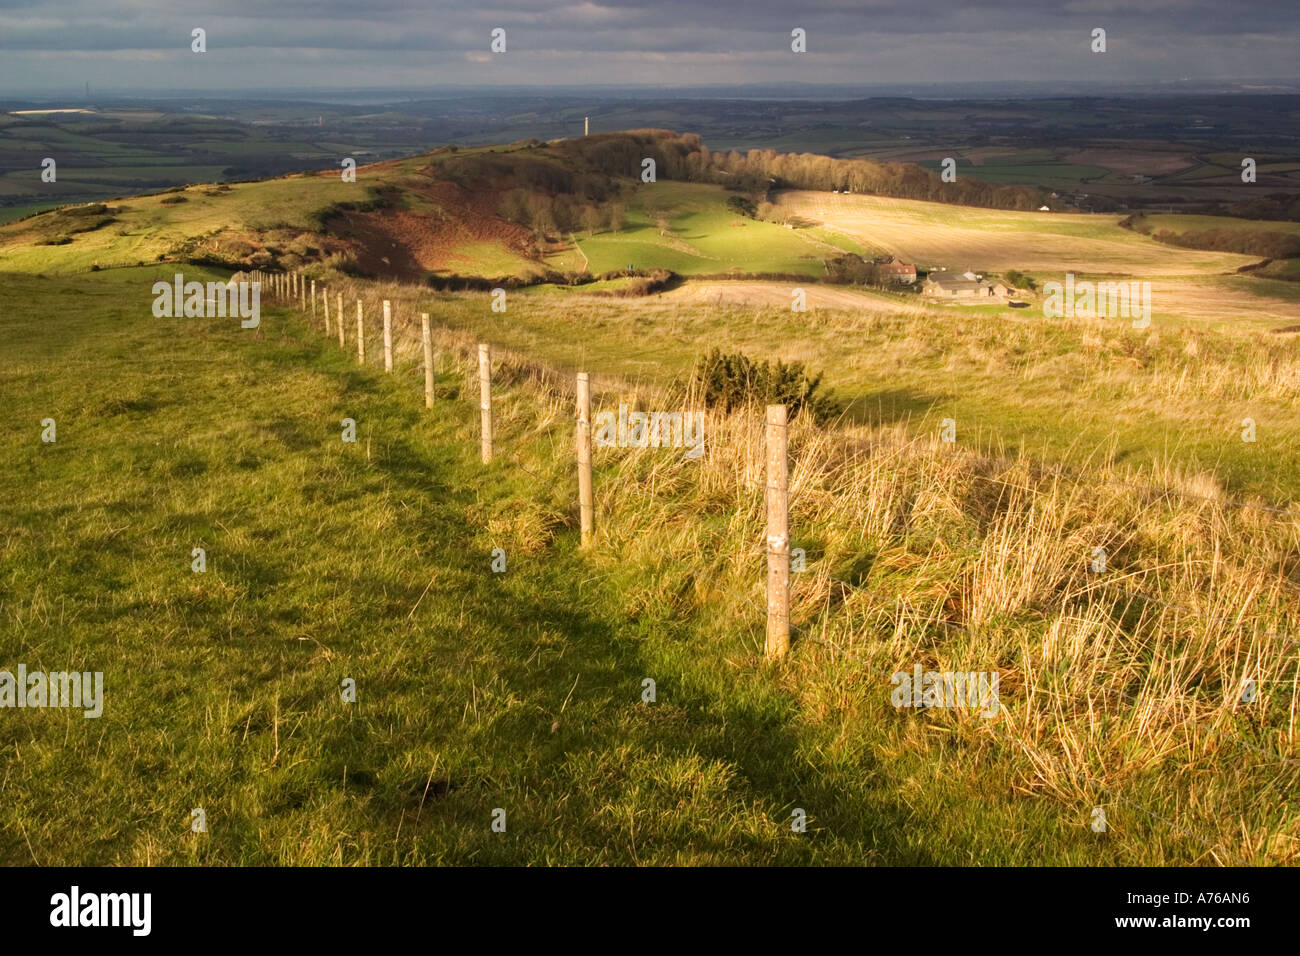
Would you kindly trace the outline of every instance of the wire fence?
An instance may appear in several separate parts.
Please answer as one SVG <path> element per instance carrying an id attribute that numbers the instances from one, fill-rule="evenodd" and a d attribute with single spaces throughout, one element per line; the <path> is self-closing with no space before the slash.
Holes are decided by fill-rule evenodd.
<path id="1" fill-rule="evenodd" d="M 1222 495 L 1210 495 L 1103 474 L 1090 474 L 1060 465 L 1025 457 L 987 456 L 956 445 L 968 461 L 998 469 L 1003 473 L 1016 468 L 1027 468 L 1034 476 L 1055 478 L 1083 487 L 1122 487 L 1152 499 L 1181 499 L 1201 502 L 1222 509 L 1254 510 L 1300 520 L 1300 510 L 1295 502 L 1279 503 Z M 988 734 L 1027 756 L 1036 767 L 1045 766 L 1082 784 L 1090 792 L 1101 793 L 1140 812 L 1217 854 L 1217 859 L 1246 864 L 1246 858 L 1191 828 L 1130 798 L 1080 768 L 1071 767 L 1026 740 L 1008 735 L 991 721 L 981 721 L 979 732 Z M 1138 602 L 1182 614 L 1214 626 L 1280 640 L 1288 649 L 1300 645 L 1300 637 L 1290 631 L 1261 630 L 1242 621 L 1203 612 L 1121 583 L 1152 573 L 1149 569 L 1111 569 L 1095 572 L 1098 581 L 1072 592 L 1064 603 L 1103 592 L 1122 595 L 1129 603 Z M 896 664 L 877 665 L 867 656 L 826 636 L 831 612 L 828 605 L 819 623 L 787 620 L 787 627 L 803 642 L 828 649 L 836 655 L 889 675 Z M 1269 750 L 1224 729 L 1221 722 L 1198 720 L 1188 726 L 1208 734 L 1202 745 L 1223 739 L 1288 768 L 1300 767 L 1300 759 Z M 303 291 L 306 279 L 254 272 L 254 279 L 270 284 L 276 299 L 312 317 L 315 313 L 315 282 L 310 310 Z M 842 599 L 859 594 L 879 612 L 889 611 L 891 619 L 917 612 L 909 602 L 883 600 L 876 589 L 834 579 L 831 583 Z M 945 443 L 928 436 L 897 441 L 875 436 L 865 443 L 865 451 L 886 451 L 897 456 L 930 455 Z M 409 320 L 390 325 L 389 301 L 383 300 L 384 346 L 382 357 L 356 346 L 360 363 L 381 362 L 391 374 L 396 333 L 412 327 Z M 555 487 L 555 476 L 540 475 L 524 464 L 520 453 L 507 452 L 505 462 L 547 488 Z M 535 365 L 534 377 L 557 395 L 565 393 L 562 373 Z M 369 338 L 358 283 L 351 283 L 347 299 L 357 302 L 357 334 Z M 1033 693 L 1053 695 L 1059 703 L 1096 702 L 1094 695 L 1063 696 L 1046 687 L 1033 687 Z M 972 634 L 969 626 L 929 615 L 921 624 Z M 594 465 L 596 475 L 612 483 L 627 477 L 618 465 Z M 483 426 L 491 443 L 490 383 L 483 386 Z M 770 618 L 773 606 L 763 607 L 743 592 L 733 595 L 761 616 Z M 1295 781 L 1268 780 L 1288 803 L 1294 799 Z M 1223 703 L 1182 695 L 1180 702 L 1213 710 Z M 347 348 L 337 298 L 333 300 L 339 347 Z M 784 554 L 773 550 L 770 544 L 764 551 L 768 561 L 789 561 L 788 540 Z M 974 479 L 1010 485 L 1004 477 L 972 472 Z M 1122 704 L 1135 705 L 1143 700 L 1142 693 L 1126 693 L 1119 696 Z M 461 346 L 462 358 L 473 365 L 472 345 L 467 340 Z M 339 292 L 326 287 L 321 293 L 326 303 Z M 592 580 L 614 575 L 613 569 L 603 574 L 592 568 Z M 466 439 L 466 449 L 479 448 L 482 443 Z M 1295 683 L 1294 679 L 1272 678 L 1269 683 Z"/>

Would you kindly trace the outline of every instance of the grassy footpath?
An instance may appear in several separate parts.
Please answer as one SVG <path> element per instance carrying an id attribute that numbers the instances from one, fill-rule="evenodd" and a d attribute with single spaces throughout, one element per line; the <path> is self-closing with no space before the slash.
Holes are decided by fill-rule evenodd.
<path id="1" fill-rule="evenodd" d="M 498 394 L 497 463 L 478 464 L 475 407 L 463 397 L 461 372 L 444 359 L 435 414 L 424 411 L 414 371 L 389 378 L 339 352 L 289 311 L 264 307 L 261 332 L 241 330 L 236 319 L 152 319 L 150 284 L 171 270 L 129 269 L 56 282 L 0 275 L 0 381 L 8 423 L 0 450 L 0 668 L 104 671 L 105 712 L 98 720 L 63 710 L 0 710 L 0 864 L 859 863 L 926 864 L 1185 862 L 1203 858 L 1204 845 L 1117 803 L 1104 839 L 1088 831 L 1088 808 L 1016 791 L 1011 756 L 988 744 L 966 748 L 938 722 L 888 706 L 888 691 L 827 660 L 821 700 L 854 699 L 848 711 L 799 707 L 794 670 L 759 665 L 761 613 L 746 633 L 719 627 L 712 614 L 676 615 L 637 560 L 577 553 L 568 458 L 570 422 L 541 415 L 536 395 L 507 383 Z M 193 807 L 206 810 L 209 833 L 189 832 Z M 40 421 L 56 419 L 58 443 L 41 443 Z M 340 441 L 341 418 L 357 420 L 357 443 Z M 206 548 L 207 573 L 191 572 L 191 548 Z M 340 702 L 340 681 L 356 679 L 357 704 Z M 508 572 L 491 573 L 490 551 L 506 550 Z M 794 807 L 808 812 L 808 833 L 791 831 Z M 640 701 L 645 677 L 657 681 L 657 702 Z M 493 808 L 506 810 L 506 833 L 490 829 Z"/>

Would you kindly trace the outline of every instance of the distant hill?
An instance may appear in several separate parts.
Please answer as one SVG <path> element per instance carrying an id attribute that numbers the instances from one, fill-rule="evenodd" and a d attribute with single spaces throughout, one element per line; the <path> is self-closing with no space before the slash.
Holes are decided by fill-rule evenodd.
<path id="1" fill-rule="evenodd" d="M 437 149 L 427 154 L 360 167 L 355 182 L 344 182 L 338 171 L 299 174 L 256 182 L 175 188 L 167 193 L 96 204 L 93 215 L 69 206 L 0 227 L 0 262 L 35 271 L 77 271 L 163 261 L 195 261 L 232 267 L 296 268 L 322 263 L 348 275 L 442 281 L 469 278 L 531 281 L 619 271 L 666 269 L 685 275 L 823 275 L 825 259 L 847 252 L 868 254 L 873 250 L 805 223 L 765 221 L 757 212 L 775 188 L 832 189 L 903 198 L 934 199 L 1011 209 L 1034 209 L 1044 197 L 1029 186 L 994 186 L 967 180 L 950 184 L 915 165 L 764 151 L 712 153 L 696 135 L 660 130 L 637 130 L 553 141 L 527 140 L 505 146 Z"/>

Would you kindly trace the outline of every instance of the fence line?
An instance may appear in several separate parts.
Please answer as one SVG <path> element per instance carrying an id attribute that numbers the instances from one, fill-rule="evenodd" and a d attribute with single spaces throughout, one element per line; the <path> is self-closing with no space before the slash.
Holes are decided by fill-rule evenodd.
<path id="1" fill-rule="evenodd" d="M 765 488 L 767 579 L 767 631 L 763 655 L 777 660 L 787 653 L 791 631 L 808 631 L 790 620 L 790 564 L 787 408 L 781 404 L 767 407 L 765 438 L 766 479 Z M 1257 509 L 1279 514 L 1291 514 L 1295 506 L 1279 507 L 1226 496 L 1215 497 L 1107 477 L 1093 477 L 1065 467 L 1025 458 L 993 458 L 962 449 L 973 461 L 1002 467 L 1026 466 L 1083 485 L 1126 487 L 1144 492 L 1206 501 L 1222 506 Z M 590 544 L 594 523 L 591 459 L 590 381 L 587 372 L 578 372 L 575 381 L 577 398 L 576 425 L 580 522 L 583 546 Z M 490 345 L 477 344 L 480 418 L 480 452 L 483 463 L 492 462 L 493 449 Z M 1179 832 L 1244 863 L 1239 856 L 1127 798 L 1083 772 L 1066 767 L 1064 772 L 1138 809 Z M 1120 591 L 1131 599 L 1146 600 L 1208 622 L 1246 631 L 1245 624 L 1212 617 L 1139 591 L 1135 592 L 1105 579 L 1099 585 Z M 433 353 L 429 313 L 421 313 L 426 407 L 433 407 Z M 295 297 L 305 313 L 305 280 L 296 273 L 271 277 L 271 287 L 288 301 Z M 1295 767 L 1300 760 L 1267 751 L 1237 736 L 1214 728 L 1220 738 L 1229 739 L 1276 761 Z M 385 372 L 392 372 L 392 321 L 390 300 L 383 300 Z M 989 726 L 989 731 L 1024 750 L 1033 750 L 1032 758 L 1058 764 L 1056 759 Z M 357 333 L 358 363 L 365 365 L 363 304 L 357 298 Z M 913 451 L 922 439 L 894 443 L 873 439 L 866 444 L 902 452 Z M 800 638 L 855 659 L 860 656 L 809 632 Z M 338 342 L 344 347 L 341 291 L 337 298 Z M 1263 636 L 1277 637 L 1289 646 L 1300 644 L 1300 640 L 1277 631 L 1264 631 Z M 848 592 L 872 593 L 870 589 L 835 580 L 834 585 Z M 966 626 L 936 619 L 930 623 L 971 633 Z M 745 594 L 737 594 L 747 605 L 762 611 Z M 312 279 L 312 315 L 315 310 L 315 283 Z M 1093 589 L 1085 587 L 1074 596 L 1086 595 Z M 1210 721 L 1199 721 L 1194 726 L 1211 727 Z M 913 608 L 896 600 L 894 608 Z M 325 292 L 325 311 L 328 324 L 328 296 Z M 540 481 L 544 479 L 523 468 Z"/>

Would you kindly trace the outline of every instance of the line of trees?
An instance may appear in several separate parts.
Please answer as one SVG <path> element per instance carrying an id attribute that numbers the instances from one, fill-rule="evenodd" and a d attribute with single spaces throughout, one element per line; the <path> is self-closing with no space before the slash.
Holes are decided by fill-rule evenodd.
<path id="1" fill-rule="evenodd" d="M 959 176 L 955 183 L 944 183 L 938 174 L 910 163 L 879 162 L 863 159 L 838 159 L 824 155 L 781 153 L 771 150 L 711 152 L 696 134 L 678 134 L 665 130 L 641 130 L 565 141 L 557 146 L 590 168 L 613 176 L 639 176 L 643 158 L 655 159 L 657 178 L 714 183 L 764 199 L 772 188 L 786 187 L 819 190 L 848 189 L 857 193 L 1017 210 L 1034 210 L 1044 203 L 1044 192 L 1037 187 L 994 185 Z"/>
<path id="2" fill-rule="evenodd" d="M 1154 229 L 1150 221 L 1143 213 L 1132 214 L 1119 222 L 1120 226 L 1149 236 L 1159 242 L 1182 247 L 1202 250 L 1228 252 L 1278 259 L 1300 257 L 1300 235 L 1270 229 L 1262 225 L 1258 228 L 1217 228 L 1175 231 L 1166 228 Z"/>

